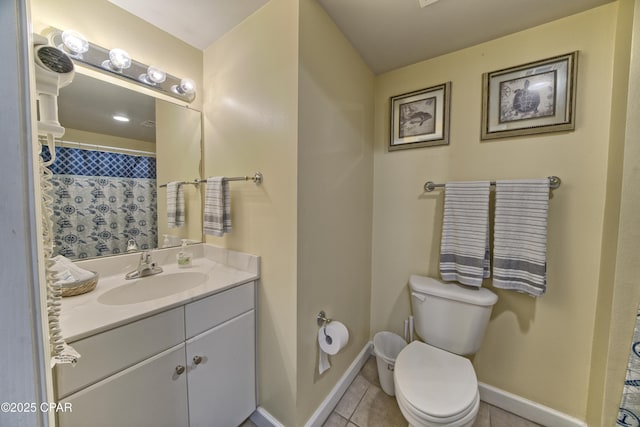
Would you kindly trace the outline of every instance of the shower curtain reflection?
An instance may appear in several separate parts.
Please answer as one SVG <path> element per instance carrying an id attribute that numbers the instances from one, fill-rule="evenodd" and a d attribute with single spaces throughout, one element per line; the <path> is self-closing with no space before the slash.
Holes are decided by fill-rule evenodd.
<path id="1" fill-rule="evenodd" d="M 626 375 L 616 425 L 623 426 L 636 426 L 640 425 L 640 307 L 639 305 L 636 316 L 633 341 L 630 348 L 623 348 L 622 351 L 629 351 L 629 356 Z"/>
<path id="2" fill-rule="evenodd" d="M 53 173 L 54 203 L 53 231 L 55 244 L 54 255 L 59 254 L 72 259 L 80 259 L 111 254 L 125 253 L 129 239 L 134 239 L 139 250 L 157 248 L 157 216 L 156 161 L 155 157 L 56 146 L 56 159 L 50 168 Z M 42 155 L 45 161 L 50 159 L 49 147 L 44 147 Z"/>

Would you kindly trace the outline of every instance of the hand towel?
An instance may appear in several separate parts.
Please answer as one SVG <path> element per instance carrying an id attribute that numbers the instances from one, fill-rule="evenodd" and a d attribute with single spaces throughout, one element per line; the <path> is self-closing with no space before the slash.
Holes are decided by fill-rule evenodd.
<path id="1" fill-rule="evenodd" d="M 527 180 L 496 181 L 496 204 L 494 230 L 493 285 L 497 288 L 516 290 L 535 296 L 543 295 L 546 291 L 546 257 L 548 202 L 549 198 L 549 179 Z"/>
<path id="2" fill-rule="evenodd" d="M 50 269 L 56 273 L 56 277 L 61 284 L 83 281 L 88 280 L 95 277 L 95 273 L 78 267 L 73 261 L 61 255 L 59 255 L 51 259 L 54 263 Z"/>
<path id="3" fill-rule="evenodd" d="M 181 182 L 174 181 L 167 184 L 167 216 L 168 228 L 177 228 L 183 226 L 185 221 L 184 192 Z"/>
<path id="4" fill-rule="evenodd" d="M 475 182 L 454 182 L 445 184 L 445 199 L 440 258 L 440 271 L 442 279 L 446 281 L 457 281 L 462 284 L 481 287 L 483 278 L 489 277 L 490 273 L 489 248 L 489 203 L 490 181 L 477 181 Z"/>
<path id="5" fill-rule="evenodd" d="M 219 237 L 231 231 L 230 199 L 229 186 L 228 181 L 221 177 L 212 177 L 207 179 L 205 197 L 204 224 L 204 230 L 205 234 L 213 235 Z"/>

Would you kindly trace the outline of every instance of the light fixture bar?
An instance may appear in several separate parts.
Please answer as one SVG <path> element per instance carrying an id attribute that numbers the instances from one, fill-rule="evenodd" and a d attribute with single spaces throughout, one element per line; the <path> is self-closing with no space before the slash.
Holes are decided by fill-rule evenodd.
<path id="1" fill-rule="evenodd" d="M 73 60 L 89 66 L 103 73 L 121 78 L 138 85 L 190 103 L 195 99 L 196 91 L 192 80 L 184 78 L 179 78 L 166 73 L 157 66 L 150 66 L 131 59 L 123 49 L 107 49 L 87 41 L 88 48 L 80 54 L 70 55 Z M 52 27 L 46 31 L 46 35 L 52 45 L 57 46 L 65 46 L 62 37 L 63 31 Z M 188 90 L 182 90 L 185 81 L 189 81 Z"/>

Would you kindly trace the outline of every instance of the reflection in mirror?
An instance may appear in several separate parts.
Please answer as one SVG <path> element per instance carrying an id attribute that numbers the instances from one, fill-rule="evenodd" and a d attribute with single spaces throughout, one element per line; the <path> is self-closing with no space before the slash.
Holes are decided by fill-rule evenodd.
<path id="1" fill-rule="evenodd" d="M 185 226 L 168 229 L 166 214 L 166 189 L 159 186 L 169 181 L 188 181 L 200 177 L 199 169 L 201 154 L 201 125 L 200 112 L 77 73 L 72 84 L 60 90 L 59 101 L 59 119 L 66 132 L 56 149 L 56 160 L 52 165 L 54 192 L 54 255 L 60 254 L 72 259 L 81 259 L 180 244 L 180 240 L 201 241 L 201 197 L 197 188 L 185 189 Z M 43 155 L 48 158 L 46 146 Z"/>

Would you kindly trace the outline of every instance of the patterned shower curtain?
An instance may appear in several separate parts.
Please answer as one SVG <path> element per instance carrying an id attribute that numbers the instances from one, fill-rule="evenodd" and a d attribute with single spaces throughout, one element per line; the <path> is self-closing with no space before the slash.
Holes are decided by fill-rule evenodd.
<path id="1" fill-rule="evenodd" d="M 633 341 L 630 349 L 626 375 L 620 407 L 616 423 L 617 426 L 636 427 L 640 426 L 640 306 L 637 312 Z"/>
<path id="2" fill-rule="evenodd" d="M 138 249 L 157 248 L 157 212 L 156 159 L 150 157 L 64 147 L 56 147 L 56 161 L 49 167 L 53 173 L 54 201 L 54 256 L 59 254 L 72 259 L 80 259 L 110 254 L 125 253 L 128 239 L 135 239 Z M 46 162 L 51 156 L 45 145 L 42 156 Z"/>

